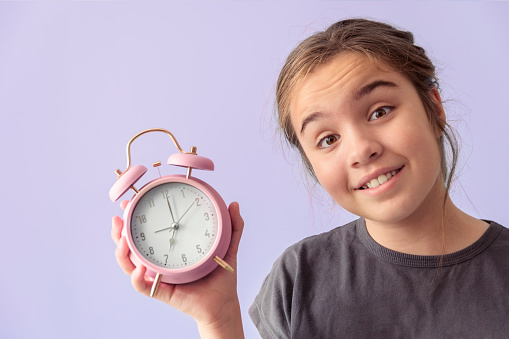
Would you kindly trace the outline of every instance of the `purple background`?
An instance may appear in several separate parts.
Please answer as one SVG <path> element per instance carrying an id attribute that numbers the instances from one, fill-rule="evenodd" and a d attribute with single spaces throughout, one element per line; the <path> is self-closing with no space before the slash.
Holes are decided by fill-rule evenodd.
<path id="1" fill-rule="evenodd" d="M 355 218 L 337 208 L 319 188 L 307 182 L 295 154 L 282 149 L 273 118 L 274 82 L 287 54 L 298 41 L 336 21 L 351 16 L 364 16 L 387 21 L 414 32 L 416 39 L 437 63 L 448 115 L 463 137 L 459 180 L 452 190 L 456 203 L 475 216 L 492 219 L 509 226 L 509 218 L 504 210 L 508 198 L 507 105 L 509 3 L 445 2 L 169 2 L 110 2 L 0 3 L 0 153 L 2 157 L 1 240 L 0 338 L 66 338 L 147 337 L 198 338 L 194 320 L 162 303 L 137 294 L 116 263 L 110 234 L 111 218 L 121 210 L 108 199 L 108 191 L 115 180 L 114 169 L 126 169 L 125 144 L 136 132 L 157 126 L 171 130 L 184 148 L 196 145 L 200 154 L 214 159 L 216 172 L 195 174 L 213 185 L 228 202 L 239 200 L 246 225 L 239 256 L 239 293 L 247 338 L 259 337 L 246 312 L 272 264 L 284 249 L 303 237 L 331 229 Z M 158 173 L 149 164 L 164 160 L 176 150 L 165 135 L 152 133 L 133 145 L 133 162 L 150 167 L 145 179 L 154 178 Z M 163 165 L 163 174 L 182 172 Z"/>

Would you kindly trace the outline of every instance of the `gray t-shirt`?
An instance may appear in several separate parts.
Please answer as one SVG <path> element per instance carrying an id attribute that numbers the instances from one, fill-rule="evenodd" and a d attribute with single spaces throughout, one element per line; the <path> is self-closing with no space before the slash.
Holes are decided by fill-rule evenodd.
<path id="1" fill-rule="evenodd" d="M 249 311 L 250 316 L 263 338 L 489 338 L 509 338 L 509 230 L 493 221 L 483 236 L 472 245 L 458 252 L 443 256 L 441 268 L 437 268 L 441 256 L 421 256 L 399 253 L 381 246 L 372 239 L 367 231 L 364 219 L 359 219 L 353 222 L 325 233 L 305 239 L 287 249 L 274 265 Z"/>

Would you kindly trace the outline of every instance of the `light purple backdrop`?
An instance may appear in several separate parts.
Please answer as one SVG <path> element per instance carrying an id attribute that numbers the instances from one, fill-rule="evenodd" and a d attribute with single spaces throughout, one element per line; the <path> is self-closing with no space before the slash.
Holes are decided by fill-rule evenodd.
<path id="1" fill-rule="evenodd" d="M 199 153 L 215 160 L 216 172 L 196 174 L 216 187 L 228 203 L 238 199 L 246 225 L 239 256 L 239 292 L 247 338 L 259 337 L 246 312 L 274 261 L 287 246 L 306 236 L 331 229 L 354 218 L 338 209 L 316 189 L 304 184 L 296 156 L 281 149 L 272 118 L 274 82 L 287 53 L 300 40 L 338 20 L 355 15 L 387 21 L 414 32 L 418 42 L 426 48 L 439 67 L 444 99 L 448 99 L 447 112 L 462 134 L 463 144 L 459 183 L 454 188 L 455 201 L 473 215 L 509 225 L 506 210 L 509 186 L 506 179 L 508 166 L 507 105 L 509 3 L 445 2 L 219 2 L 109 2 L 0 3 L 0 143 L 2 186 L 0 224 L 2 264 L 0 286 L 0 338 L 74 338 L 139 337 L 198 338 L 194 320 L 159 302 L 137 294 L 116 263 L 110 233 L 111 217 L 121 210 L 108 200 L 108 190 L 115 180 L 114 169 L 126 167 L 124 147 L 134 134 L 146 128 L 160 127 L 172 130 L 183 147 L 198 146 Z M 134 163 L 148 165 L 157 160 L 163 161 L 175 150 L 164 135 L 152 135 L 132 147 Z M 165 174 L 176 172 L 168 166 L 162 166 Z M 158 173 L 152 168 L 146 177 L 154 177 Z"/>

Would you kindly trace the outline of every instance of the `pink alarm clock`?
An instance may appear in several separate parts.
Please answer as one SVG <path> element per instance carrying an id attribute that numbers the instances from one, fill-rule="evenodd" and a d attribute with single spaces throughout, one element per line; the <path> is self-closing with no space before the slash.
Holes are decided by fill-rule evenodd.
<path id="1" fill-rule="evenodd" d="M 126 238 L 131 254 L 131 259 L 136 266 L 142 265 L 147 268 L 147 275 L 154 278 L 151 296 L 155 295 L 159 283 L 182 284 L 198 280 L 209 274 L 219 265 L 228 270 L 234 271 L 223 259 L 229 246 L 231 238 L 231 220 L 225 203 L 219 194 L 207 183 L 191 176 L 192 169 L 213 170 L 215 166 L 211 160 L 196 154 L 196 147 L 192 147 L 190 152 L 184 152 L 173 135 L 165 129 L 149 129 L 136 134 L 127 145 L 128 168 L 123 172 L 116 170 L 118 177 L 109 194 L 110 199 L 115 202 L 130 189 L 136 192 L 125 209 L 123 219 L 124 223 L 122 233 Z M 131 167 L 130 147 L 133 141 L 140 136 L 150 132 L 163 132 L 170 136 L 180 153 L 172 154 L 168 160 L 168 164 L 188 168 L 187 175 L 165 175 L 151 181 L 138 190 L 133 186 L 147 171 L 146 167 L 139 165 Z M 158 166 L 160 161 L 153 165 Z"/>

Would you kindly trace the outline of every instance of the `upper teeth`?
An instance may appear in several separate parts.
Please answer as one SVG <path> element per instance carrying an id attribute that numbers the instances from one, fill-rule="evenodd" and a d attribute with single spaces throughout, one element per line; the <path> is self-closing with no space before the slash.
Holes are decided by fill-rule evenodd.
<path id="1" fill-rule="evenodd" d="M 381 175 L 376 178 L 373 179 L 369 182 L 362 186 L 362 188 L 366 189 L 367 188 L 374 188 L 387 182 L 390 178 L 396 174 L 399 170 L 395 170 Z"/>

